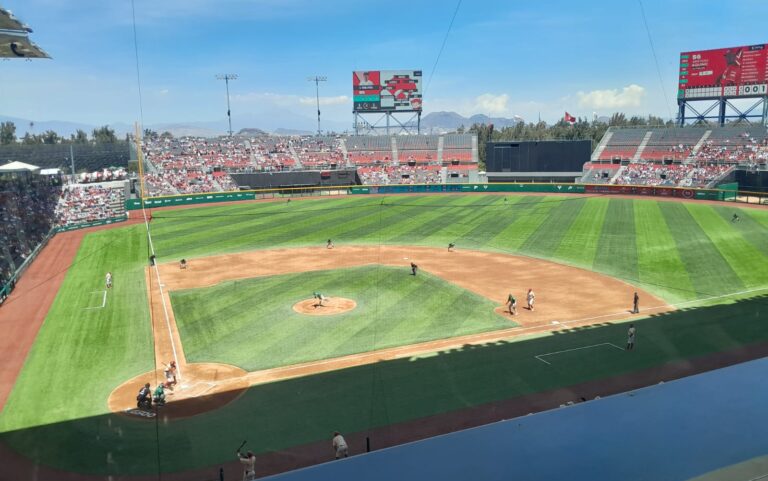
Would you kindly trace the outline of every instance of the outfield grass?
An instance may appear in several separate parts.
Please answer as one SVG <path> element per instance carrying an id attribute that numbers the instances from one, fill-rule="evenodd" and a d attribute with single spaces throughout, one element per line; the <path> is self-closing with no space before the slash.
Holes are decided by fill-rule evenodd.
<path id="1" fill-rule="evenodd" d="M 337 244 L 392 244 L 444 246 L 453 241 L 460 247 L 528 255 L 586 268 L 617 277 L 638 285 L 671 302 L 682 302 L 743 291 L 768 284 L 768 269 L 758 268 L 768 260 L 768 211 L 739 209 L 731 206 L 600 197 L 514 196 L 456 196 L 426 195 L 422 196 L 352 197 L 295 202 L 259 203 L 156 212 L 153 223 L 154 238 L 159 257 L 164 261 L 213 254 L 274 247 L 321 245 L 330 237 Z M 732 223 L 729 219 L 734 211 L 741 211 L 742 222 Z"/>
<path id="2" fill-rule="evenodd" d="M 706 300 L 708 305 L 636 321 L 638 341 L 635 353 L 584 350 L 582 355 L 549 358 L 551 366 L 534 359 L 539 354 L 607 342 L 624 345 L 626 328 L 622 325 L 597 327 L 369 365 L 253 387 L 240 399 L 213 413 L 159 424 L 107 414 L 106 399 L 112 387 L 154 366 L 143 271 L 148 254 L 142 225 L 89 234 L 49 313 L 5 409 L 0 414 L 0 440 L 39 463 L 85 473 L 147 474 L 215 465 L 232 460 L 232 450 L 246 437 L 252 450 L 259 453 L 327 439 L 331 431 L 357 432 L 434 414 L 620 374 L 768 340 L 764 317 L 766 297 Z M 703 301 L 708 297 L 768 287 L 768 211 L 746 210 L 739 224 L 729 220 L 736 207 L 598 197 L 503 196 L 432 196 L 323 199 L 319 200 L 205 207 L 156 213 L 152 223 L 154 243 L 162 260 L 273 247 L 322 245 L 329 236 L 336 243 L 446 245 L 537 256 L 605 272 L 641 285 L 670 301 Z M 185 329 L 199 330 L 188 351 L 203 355 L 205 346 L 235 349 L 239 339 L 226 331 L 250 325 L 239 295 L 210 315 L 232 308 L 232 317 L 190 320 Z M 113 271 L 116 282 L 105 309 L 85 310 L 107 271 Z M 407 293 L 395 290 L 378 302 L 404 294 L 405 301 L 424 295 L 419 290 Z M 278 278 L 244 281 L 244 286 L 261 282 L 280 284 Z M 239 351 L 259 349 L 258 341 L 241 345 Z M 253 362 L 253 353 L 241 352 L 240 363 Z M 295 342 L 304 334 L 299 329 L 285 335 Z M 365 321 L 370 326 L 384 319 L 381 314 Z M 279 344 L 274 343 L 263 352 L 277 352 Z M 213 308 L 197 299 L 198 310 Z M 429 276 L 418 276 L 417 282 L 430 282 Z M 304 286 L 300 298 L 315 287 Z M 314 343 L 320 332 L 304 341 Z"/>
<path id="3" fill-rule="evenodd" d="M 410 269 L 381 266 L 365 266 L 352 268 L 281 275 L 225 282 L 212 287 L 171 292 L 172 305 L 187 359 L 193 362 L 219 362 L 235 365 L 250 371 L 364 352 L 391 347 L 511 327 L 517 325 L 492 311 L 497 306 L 488 300 L 421 270 L 417 276 L 410 275 Z M 291 309 L 295 303 L 311 297 L 315 290 L 332 297 L 350 298 L 357 302 L 356 310 L 333 316 L 310 316 L 297 313 Z"/>

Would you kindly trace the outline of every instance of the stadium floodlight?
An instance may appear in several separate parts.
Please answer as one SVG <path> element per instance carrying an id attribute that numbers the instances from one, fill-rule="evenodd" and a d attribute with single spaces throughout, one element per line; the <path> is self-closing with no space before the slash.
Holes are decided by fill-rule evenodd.
<path id="1" fill-rule="evenodd" d="M 224 80 L 226 85 L 227 105 L 227 112 L 229 127 L 229 135 L 231 138 L 233 134 L 232 127 L 231 117 L 230 100 L 230 96 L 229 92 L 228 83 L 230 80 L 234 80 L 238 79 L 238 74 L 220 74 L 215 76 L 219 80 Z"/>
<path id="2" fill-rule="evenodd" d="M 315 76 L 313 77 L 307 77 L 307 81 L 315 82 L 316 86 L 317 115 L 318 128 L 317 132 L 318 136 L 321 135 L 321 130 L 320 115 L 321 115 L 319 103 L 319 82 L 323 82 L 327 81 L 327 76 Z"/>

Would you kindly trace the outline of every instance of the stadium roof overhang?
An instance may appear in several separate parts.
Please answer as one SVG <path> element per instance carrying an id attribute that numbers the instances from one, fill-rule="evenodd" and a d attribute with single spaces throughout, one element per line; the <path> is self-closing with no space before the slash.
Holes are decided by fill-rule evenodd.
<path id="1" fill-rule="evenodd" d="M 7 164 L 0 166 L 0 173 L 28 172 L 35 173 L 39 172 L 40 168 L 36 166 L 17 161 L 14 161 Z"/>
<path id="2" fill-rule="evenodd" d="M 28 35 L 33 30 L 16 19 L 10 11 L 0 8 L 0 58 L 22 58 L 26 59 L 39 58 L 51 58 L 48 54 L 29 39 Z"/>

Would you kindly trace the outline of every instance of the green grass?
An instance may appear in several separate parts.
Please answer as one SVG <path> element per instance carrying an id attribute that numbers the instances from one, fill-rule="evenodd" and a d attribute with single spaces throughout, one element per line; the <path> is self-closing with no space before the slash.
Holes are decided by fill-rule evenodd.
<path id="1" fill-rule="evenodd" d="M 728 220 L 737 207 L 614 198 L 507 196 L 432 196 L 345 197 L 347 198 L 218 206 L 156 212 L 152 224 L 154 243 L 161 261 L 222 253 L 279 247 L 321 245 L 330 237 L 338 244 L 410 244 L 443 247 L 454 241 L 459 247 L 535 256 L 604 272 L 640 285 L 672 302 L 687 302 L 690 309 L 637 321 L 639 346 L 633 354 L 596 352 L 570 359 L 570 354 L 549 366 L 533 358 L 538 354 L 605 342 L 623 345 L 625 326 L 602 326 L 386 362 L 257 386 L 236 401 L 213 413 L 157 425 L 107 414 L 106 398 L 113 387 L 155 365 L 143 273 L 148 253 L 142 225 L 88 234 L 46 319 L 0 419 L 0 440 L 22 455 L 51 467 L 93 474 L 146 474 L 219 465 L 232 459 L 232 451 L 245 437 L 255 452 L 265 452 L 326 439 L 335 428 L 350 433 L 619 374 L 768 340 L 764 317 L 766 297 L 745 298 L 741 291 L 768 287 L 768 211 L 743 210 L 740 224 Z M 477 322 L 476 312 L 462 314 L 461 307 L 473 305 L 458 293 L 447 297 L 432 293 L 449 287 L 416 289 L 396 276 L 386 291 L 390 270 L 374 268 L 367 273 L 350 270 L 317 273 L 320 278 L 299 277 L 295 287 L 280 276 L 212 287 L 222 291 L 211 297 L 192 291 L 181 333 L 189 358 L 210 360 L 216 348 L 221 360 L 253 368 L 267 356 L 335 355 L 368 346 L 378 347 L 453 329 L 458 332 Z M 266 309 L 274 296 L 291 294 L 304 298 L 323 282 L 338 283 L 341 274 L 349 280 L 345 289 L 358 289 L 362 310 L 373 301 L 372 316 L 364 316 L 352 327 L 326 329 L 329 323 L 345 323 L 353 314 L 296 322 L 273 307 L 277 322 L 253 318 L 251 302 L 259 299 Z M 105 309 L 85 310 L 107 271 L 113 271 L 116 282 Z M 433 316 L 408 317 L 402 307 L 423 303 L 435 309 Z M 405 276 L 408 282 L 442 282 L 427 275 Z M 479 319 L 490 326 L 496 318 Z"/>
<path id="2" fill-rule="evenodd" d="M 187 359 L 194 362 L 219 362 L 235 365 L 250 371 L 323 359 L 438 339 L 512 327 L 516 324 L 493 312 L 496 305 L 488 300 L 421 270 L 414 278 L 409 269 L 380 266 L 365 266 L 353 268 L 282 275 L 226 282 L 211 287 L 172 292 L 171 298 Z M 295 303 L 311 297 L 315 290 L 328 296 L 349 298 L 358 302 L 355 310 L 342 314 L 325 317 L 302 315 L 291 310 Z"/>

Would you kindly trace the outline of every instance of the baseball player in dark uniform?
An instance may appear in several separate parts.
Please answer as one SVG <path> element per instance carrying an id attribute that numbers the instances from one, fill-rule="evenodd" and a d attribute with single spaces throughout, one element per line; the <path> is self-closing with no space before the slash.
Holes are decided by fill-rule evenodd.
<path id="1" fill-rule="evenodd" d="M 412 262 L 411 261 L 410 265 L 413 277 L 414 276 L 416 276 L 418 268 L 418 265 Z"/>

